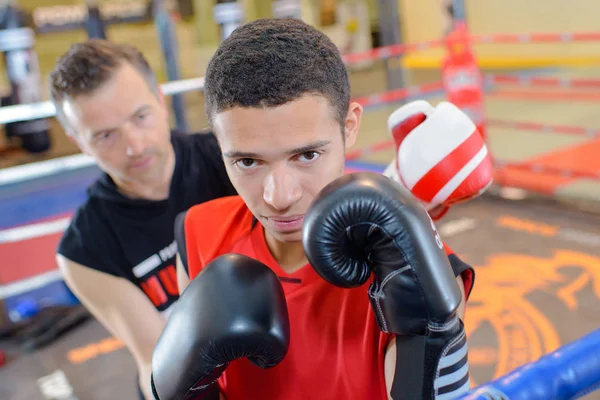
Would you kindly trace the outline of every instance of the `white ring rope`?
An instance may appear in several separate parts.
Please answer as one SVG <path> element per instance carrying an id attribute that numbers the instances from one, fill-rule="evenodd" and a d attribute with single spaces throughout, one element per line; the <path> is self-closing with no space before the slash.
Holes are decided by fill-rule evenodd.
<path id="1" fill-rule="evenodd" d="M 5 124 L 23 121 L 27 121 L 44 118 L 54 117 L 57 114 L 54 106 L 49 100 L 44 102 L 7 106 L 0 108 L 0 124 Z M 164 95 L 171 95 L 194 91 L 202 91 L 204 88 L 204 77 L 168 82 L 160 85 Z"/>
<path id="2" fill-rule="evenodd" d="M 57 174 L 61 172 L 83 168 L 90 166 L 95 165 L 94 159 L 84 154 L 76 154 L 68 156 L 37 162 L 21 165 L 0 170 L 0 187 L 6 185 L 17 183 L 26 180 L 40 178 L 45 176 Z"/>
<path id="3" fill-rule="evenodd" d="M 16 105 L 1 107 L 0 110 L 0 124 L 6 124 L 16 122 L 25 121 L 53 117 L 57 114 L 54 106 L 51 102 L 47 101 L 45 102 L 33 103 Z"/>

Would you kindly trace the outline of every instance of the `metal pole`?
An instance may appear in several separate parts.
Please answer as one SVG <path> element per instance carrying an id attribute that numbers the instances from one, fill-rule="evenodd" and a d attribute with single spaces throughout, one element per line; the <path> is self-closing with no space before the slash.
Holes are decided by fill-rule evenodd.
<path id="1" fill-rule="evenodd" d="M 172 81 L 181 79 L 180 74 L 179 57 L 176 34 L 173 21 L 162 0 L 153 0 L 153 8 L 154 20 L 166 67 L 168 80 Z M 189 131 L 185 114 L 185 105 L 183 97 L 179 94 L 172 95 L 172 105 L 177 129 L 183 132 Z"/>
<path id="2" fill-rule="evenodd" d="M 454 21 L 464 22 L 466 18 L 465 5 L 465 0 L 451 0 L 451 5 L 452 9 L 451 14 L 453 18 Z"/>
<path id="3" fill-rule="evenodd" d="M 221 37 L 221 41 L 225 40 L 233 31 L 244 23 L 245 18 L 243 6 L 239 1 L 231 0 L 218 0 L 216 5 L 213 8 L 213 15 L 216 22 L 220 25 Z"/>
<path id="4" fill-rule="evenodd" d="M 302 8 L 299 0 L 276 0 L 272 2 L 273 14 L 274 18 L 291 18 L 302 19 Z"/>
<path id="5" fill-rule="evenodd" d="M 382 46 L 387 46 L 402 43 L 400 24 L 400 17 L 398 4 L 398 0 L 378 0 L 378 12 L 381 42 Z M 402 68 L 395 68 L 390 66 L 391 59 L 386 60 L 386 70 L 388 91 L 404 87 L 404 72 Z M 395 63 L 397 66 L 401 63 Z"/>
<path id="6" fill-rule="evenodd" d="M 441 0 L 441 4 L 444 15 L 444 25 L 443 34 L 447 35 L 455 29 L 457 23 L 464 23 L 466 19 L 465 0 Z"/>
<path id="7" fill-rule="evenodd" d="M 89 38 L 92 39 L 96 38 L 99 39 L 107 39 L 106 33 L 105 24 L 102 17 L 97 0 L 86 0 L 85 2 L 87 6 L 88 12 L 87 19 L 84 24 Z"/>

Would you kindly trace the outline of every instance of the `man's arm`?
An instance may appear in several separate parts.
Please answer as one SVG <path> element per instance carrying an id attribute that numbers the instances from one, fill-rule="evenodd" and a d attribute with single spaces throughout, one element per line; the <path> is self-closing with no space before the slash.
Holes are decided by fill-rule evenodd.
<path id="1" fill-rule="evenodd" d="M 464 322 L 466 305 L 466 293 L 464 283 L 461 275 L 459 275 L 456 279 L 459 285 L 462 295 L 462 299 L 457 310 L 460 319 Z"/>
<path id="2" fill-rule="evenodd" d="M 153 400 L 150 388 L 150 375 L 153 349 L 164 327 L 165 323 L 163 318 L 143 292 L 129 281 L 91 269 L 66 258 L 61 255 L 57 255 L 57 262 L 67 284 L 81 302 L 100 323 L 113 335 L 122 341 L 131 353 L 137 365 L 139 374 L 139 383 L 146 400 Z"/>
<path id="3" fill-rule="evenodd" d="M 177 279 L 179 294 L 183 293 L 184 289 L 189 285 L 190 281 L 188 274 L 185 270 L 181 259 L 179 253 L 178 253 L 176 257 L 176 269 Z"/>
<path id="4" fill-rule="evenodd" d="M 384 362 L 384 372 L 385 378 L 386 388 L 388 395 L 388 399 L 392 400 L 390 395 L 394 378 L 396 362 L 396 339 L 392 338 L 386 349 L 385 357 Z M 466 298 L 465 289 L 462 277 L 460 275 L 456 278 L 462 293 L 463 298 L 458 308 L 457 312 L 461 320 L 464 321 L 465 312 L 466 304 Z"/>

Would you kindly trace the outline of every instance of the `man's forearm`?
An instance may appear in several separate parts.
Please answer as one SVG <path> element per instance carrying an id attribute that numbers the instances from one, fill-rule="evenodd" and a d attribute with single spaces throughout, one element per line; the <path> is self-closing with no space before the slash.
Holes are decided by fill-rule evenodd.
<path id="1" fill-rule="evenodd" d="M 176 268 L 178 288 L 179 294 L 183 293 L 184 289 L 189 285 L 190 281 L 190 280 L 184 268 L 179 254 L 177 254 L 176 263 Z"/>
<path id="2" fill-rule="evenodd" d="M 466 306 L 466 294 L 465 289 L 464 282 L 461 276 L 460 275 L 456 278 L 462 295 L 462 300 L 457 310 L 457 313 L 459 317 L 463 322 L 464 323 L 465 312 Z"/>
<path id="3" fill-rule="evenodd" d="M 154 400 L 154 397 L 152 393 L 150 381 L 151 371 L 151 364 L 146 364 L 138 368 L 139 379 L 139 385 L 144 396 L 145 400 Z"/>

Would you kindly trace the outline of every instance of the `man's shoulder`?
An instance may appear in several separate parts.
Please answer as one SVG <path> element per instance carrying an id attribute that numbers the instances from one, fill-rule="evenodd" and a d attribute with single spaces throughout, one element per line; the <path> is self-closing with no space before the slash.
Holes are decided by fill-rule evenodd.
<path id="1" fill-rule="evenodd" d="M 100 254 L 108 249 L 113 249 L 114 245 L 113 236 L 109 233 L 110 229 L 109 225 L 111 220 L 104 213 L 99 199 L 91 197 L 76 210 L 71 217 L 71 219 L 58 244 L 57 253 L 70 260 L 78 263 L 84 266 L 114 275 L 118 275 Z"/>
<path id="2" fill-rule="evenodd" d="M 245 221 L 252 221 L 252 215 L 242 198 L 238 195 L 228 196 L 215 199 L 199 204 L 193 206 L 187 211 L 185 223 L 188 225 L 197 226 L 204 230 L 209 227 L 215 228 L 220 226 L 222 230 L 229 230 L 244 224 Z"/>
<path id="3" fill-rule="evenodd" d="M 94 197 L 88 197 L 86 201 L 77 208 L 73 213 L 69 224 L 64 234 L 83 236 L 93 235 L 99 229 L 109 221 L 105 216 L 102 209 L 101 200 Z"/>
<path id="4" fill-rule="evenodd" d="M 184 225 L 188 269 L 190 277 L 194 277 L 203 267 L 208 262 L 231 249 L 233 245 L 252 230 L 253 216 L 240 196 L 229 196 L 193 206 L 186 212 Z"/>
<path id="5" fill-rule="evenodd" d="M 220 147 L 216 137 L 209 131 L 201 131 L 203 132 L 174 136 L 173 142 L 177 158 L 179 159 L 178 166 L 176 172 L 178 179 L 190 181 L 191 180 L 198 182 L 203 181 L 200 191 L 210 198 L 219 197 L 236 194 L 236 190 L 231 183 L 227 174 Z M 192 185 L 193 190 L 199 190 Z"/>
<path id="6" fill-rule="evenodd" d="M 174 143 L 180 146 L 185 147 L 194 148 L 195 150 L 208 151 L 218 148 L 218 143 L 212 131 L 208 130 L 201 130 L 201 131 L 190 133 L 183 133 L 176 131 L 172 131 L 172 139 Z"/>

